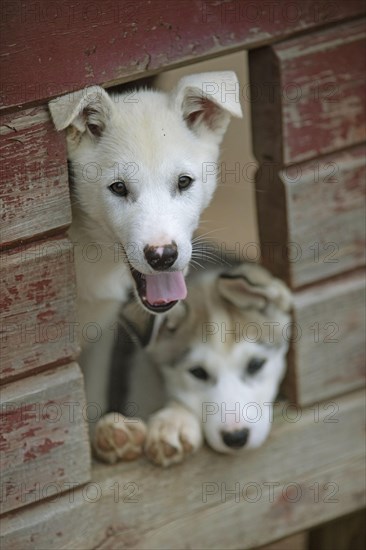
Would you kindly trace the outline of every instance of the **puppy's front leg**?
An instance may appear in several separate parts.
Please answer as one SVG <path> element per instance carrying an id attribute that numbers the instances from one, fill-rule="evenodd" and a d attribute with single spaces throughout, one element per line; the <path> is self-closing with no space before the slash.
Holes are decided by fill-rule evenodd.
<path id="1" fill-rule="evenodd" d="M 198 450 L 202 444 L 203 438 L 202 431 L 199 420 L 189 410 L 179 403 L 172 401 L 165 407 L 151 416 L 148 423 L 146 440 L 145 445 L 145 452 L 148 458 L 156 464 L 165 467 L 181 462 L 188 456 Z"/>

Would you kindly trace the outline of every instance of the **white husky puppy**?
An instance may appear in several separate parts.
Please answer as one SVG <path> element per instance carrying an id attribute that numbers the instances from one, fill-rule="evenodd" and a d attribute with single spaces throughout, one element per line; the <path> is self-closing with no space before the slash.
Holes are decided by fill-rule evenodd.
<path id="1" fill-rule="evenodd" d="M 164 407 L 152 415 L 148 421 L 145 450 L 150 459 L 164 467 L 180 461 L 186 456 L 199 448 L 204 438 L 214 450 L 225 453 L 236 453 L 242 449 L 251 449 L 260 446 L 269 434 L 272 418 L 272 405 L 285 372 L 288 343 L 288 324 L 290 320 L 291 294 L 283 283 L 256 264 L 242 264 L 228 271 L 209 270 L 197 276 L 189 287 L 189 297 L 166 315 L 145 353 L 137 356 L 132 368 L 131 387 L 128 399 L 140 416 L 147 418 L 158 404 Z M 125 457 L 125 449 L 129 453 L 131 449 L 122 436 L 123 445 L 115 445 L 111 437 L 108 445 L 102 440 L 102 449 L 97 449 L 99 456 L 109 462 Z M 124 425 L 115 416 L 115 440 L 120 440 Z M 162 380 L 152 378 L 153 371 L 152 362 L 162 376 L 167 396 L 162 393 Z M 134 317 L 135 326 L 141 334 L 141 328 Z M 144 438 L 140 437 L 141 447 Z"/>
<path id="2" fill-rule="evenodd" d="M 154 313 L 166 312 L 186 296 L 185 274 L 191 257 L 191 237 L 199 222 L 200 214 L 210 201 L 216 185 L 214 166 L 218 158 L 220 144 L 232 116 L 242 117 L 236 74 L 228 71 L 197 74 L 183 78 L 170 94 L 148 90 L 137 91 L 132 94 L 110 95 L 100 87 L 94 86 L 50 101 L 49 108 L 57 130 L 66 130 L 73 199 L 73 222 L 69 233 L 75 247 L 75 264 L 78 288 L 77 309 L 83 348 L 87 348 L 81 359 L 86 379 L 88 398 L 105 408 L 105 399 L 99 396 L 106 393 L 106 369 L 118 311 L 133 290 L 141 306 Z M 89 327 L 96 329 L 95 339 L 102 351 L 93 346 L 85 346 Z"/>

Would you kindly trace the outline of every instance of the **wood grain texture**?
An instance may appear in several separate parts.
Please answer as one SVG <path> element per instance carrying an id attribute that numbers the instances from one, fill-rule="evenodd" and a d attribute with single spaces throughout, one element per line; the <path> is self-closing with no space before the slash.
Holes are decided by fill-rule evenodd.
<path id="1" fill-rule="evenodd" d="M 332 152 L 361 142 L 366 139 L 366 98 L 364 93 L 366 78 L 366 19 L 361 19 L 332 27 L 330 29 L 312 33 L 250 52 L 249 59 L 252 93 L 253 148 L 258 161 L 271 160 L 282 165 L 287 165 Z"/>
<path id="2" fill-rule="evenodd" d="M 85 407 L 83 380 L 81 372 L 77 364 L 73 363 L 68 365 L 29 377 L 25 380 L 13 382 L 3 387 L 1 393 L 1 439 L 0 443 L 1 453 L 1 512 L 11 511 L 59 493 L 70 488 L 69 484 L 80 485 L 90 480 L 90 456 L 86 422 L 84 417 Z"/>
<path id="3" fill-rule="evenodd" d="M 2 105 L 8 107 L 47 99 L 92 83 L 110 85 L 169 68 L 180 63 L 194 62 L 205 56 L 217 55 L 231 49 L 256 47 L 295 33 L 357 16 L 365 12 L 364 3 L 360 0 L 321 2 L 317 0 L 276 2 L 246 0 L 221 2 L 214 0 L 180 0 L 178 10 L 176 3 L 159 0 L 116 1 L 108 0 L 92 3 L 87 0 L 50 2 L 43 0 L 22 3 L 5 0 L 2 12 L 1 27 L 2 40 L 1 73 L 7 76 L 2 86 Z"/>
<path id="4" fill-rule="evenodd" d="M 365 401 L 361 392 L 338 399 L 337 423 L 327 423 L 322 411 L 318 422 L 314 422 L 314 410 L 303 411 L 297 423 L 285 421 L 283 415 L 278 416 L 270 438 L 264 448 L 236 457 L 222 456 L 205 449 L 184 464 L 165 470 L 160 470 L 144 461 L 111 467 L 100 465 L 93 468 L 92 483 L 79 490 L 61 496 L 53 503 L 45 503 L 24 509 L 21 523 L 16 514 L 10 513 L 2 519 L 2 542 L 8 550 L 21 548 L 38 549 L 62 548 L 83 549 L 89 548 L 108 549 L 127 548 L 146 549 L 223 548 L 244 550 L 279 539 L 349 512 L 361 509 L 364 505 L 363 414 Z"/>
<path id="5" fill-rule="evenodd" d="M 68 239 L 60 237 L 43 241 L 38 241 L 19 248 L 4 251 L 0 256 L 2 270 L 1 283 L 1 362 L 0 377 L 2 382 L 15 376 L 25 375 L 51 363 L 64 362 L 69 358 L 75 358 L 79 350 L 77 339 L 77 327 L 75 319 L 75 301 L 76 293 L 74 276 L 73 249 Z"/>
<path id="6" fill-rule="evenodd" d="M 1 117 L 0 137 L 1 175 L 0 197 L 1 213 L 0 227 L 1 235 L 0 245 L 7 246 L 21 240 L 30 239 L 67 226 L 71 223 L 71 213 L 69 195 L 65 138 L 55 131 L 46 107 L 38 107 Z"/>
<path id="7" fill-rule="evenodd" d="M 365 265 L 365 214 L 366 145 L 360 145 L 341 152 L 293 166 L 276 172 L 276 165 L 269 163 L 263 164 L 258 171 L 256 180 L 257 192 L 258 224 L 264 264 L 275 274 L 286 281 L 294 289 L 350 270 Z"/>
<path id="8" fill-rule="evenodd" d="M 278 541 L 274 543 L 256 548 L 255 550 L 308 550 L 308 533 L 298 533 L 298 534 L 287 537 Z"/>
<path id="9" fill-rule="evenodd" d="M 326 399 L 333 399 L 336 395 L 365 386 L 365 336 L 366 332 L 364 307 L 365 299 L 365 277 L 363 273 L 355 273 L 335 281 L 329 281 L 294 293 L 294 321 L 293 340 L 289 363 L 289 383 L 287 390 L 288 397 L 303 406 Z"/>
<path id="10" fill-rule="evenodd" d="M 335 521 L 329 522 L 311 531 L 309 535 L 309 545 L 308 550 L 330 549 L 335 550 L 364 550 L 366 537 L 365 510 L 346 516 Z"/>

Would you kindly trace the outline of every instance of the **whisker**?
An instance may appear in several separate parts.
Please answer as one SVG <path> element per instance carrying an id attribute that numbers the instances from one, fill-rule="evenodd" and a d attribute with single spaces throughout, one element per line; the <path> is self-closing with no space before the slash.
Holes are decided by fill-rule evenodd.
<path id="1" fill-rule="evenodd" d="M 206 247 L 203 247 L 200 245 L 198 246 L 193 247 L 192 251 L 192 255 L 196 255 L 197 256 L 198 254 L 203 255 L 216 257 L 220 256 L 219 251 L 217 246 L 214 250 L 212 250 Z"/>
<path id="2" fill-rule="evenodd" d="M 213 229 L 204 233 L 197 235 L 198 236 L 194 238 L 197 238 L 204 237 L 210 234 L 223 230 L 227 229 L 227 226 L 221 226 L 223 227 Z"/>
<path id="3" fill-rule="evenodd" d="M 197 258 L 208 263 L 209 263 L 220 265 L 220 264 L 231 265 L 220 255 L 219 255 L 212 253 L 213 254 L 209 253 L 208 254 L 203 251 L 195 251 L 195 253 L 192 253 L 192 257 L 196 259 Z"/>
<path id="4" fill-rule="evenodd" d="M 215 240 L 215 238 L 214 237 L 206 237 L 211 233 L 209 232 L 206 233 L 201 235 L 196 235 L 192 240 L 192 242 L 195 242 L 206 239 L 207 238 L 207 240 Z"/>
<path id="5" fill-rule="evenodd" d="M 197 269 L 197 265 L 198 266 L 202 269 L 204 269 L 204 266 L 201 264 L 196 260 L 192 258 L 191 257 L 190 266 L 191 264 L 193 268 Z"/>

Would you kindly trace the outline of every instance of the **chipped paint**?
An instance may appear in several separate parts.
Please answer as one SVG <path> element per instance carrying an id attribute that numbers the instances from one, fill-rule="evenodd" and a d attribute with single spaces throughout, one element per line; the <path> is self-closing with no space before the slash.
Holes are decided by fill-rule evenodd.
<path id="1" fill-rule="evenodd" d="M 37 459 L 41 456 L 50 453 L 54 449 L 62 445 L 64 445 L 64 441 L 53 441 L 48 438 L 45 438 L 42 443 L 36 444 L 38 445 L 33 445 L 28 449 L 24 452 L 24 457 L 23 462 L 27 462 L 31 460 Z"/>
<path id="2" fill-rule="evenodd" d="M 48 99 L 71 91 L 76 85 L 81 89 L 93 79 L 93 83 L 107 85 L 144 76 L 147 71 L 158 71 L 183 62 L 199 61 L 199 56 L 208 56 L 219 52 L 223 54 L 230 48 L 255 48 L 275 40 L 279 41 L 299 31 L 310 30 L 323 24 L 356 17 L 366 11 L 361 2 L 345 2 L 341 0 L 333 0 L 331 11 L 327 2 L 295 0 L 292 4 L 301 16 L 292 19 L 285 16 L 278 7 L 272 12 L 273 4 L 265 0 L 257 0 L 256 4 L 258 16 L 254 19 L 245 15 L 246 3 L 233 0 L 216 5 L 211 2 L 180 0 L 178 11 L 174 2 L 156 0 L 150 4 L 146 3 L 144 9 L 132 9 L 133 16 L 127 17 L 127 21 L 116 15 L 115 3 L 111 0 L 104 0 L 100 19 L 91 21 L 81 18 L 71 22 L 69 15 L 62 10 L 59 17 L 52 22 L 52 28 L 37 17 L 31 20 L 21 18 L 16 25 L 3 24 L 2 33 L 3 53 L 1 57 L 1 73 L 10 75 L 3 89 L 2 105 L 13 106 Z M 67 79 L 59 68 L 67 66 Z M 146 62 L 145 50 L 151 56 L 151 60 Z M 59 48 L 53 47 L 56 36 Z M 93 63 L 84 63 L 86 59 L 93 59 Z M 37 5 L 41 5 L 48 0 L 40 0 Z M 182 24 L 186 19 L 190 24 Z M 145 51 L 140 51 L 143 43 Z M 49 87 L 43 83 L 53 83 Z M 32 48 L 27 47 L 32 42 Z"/>

